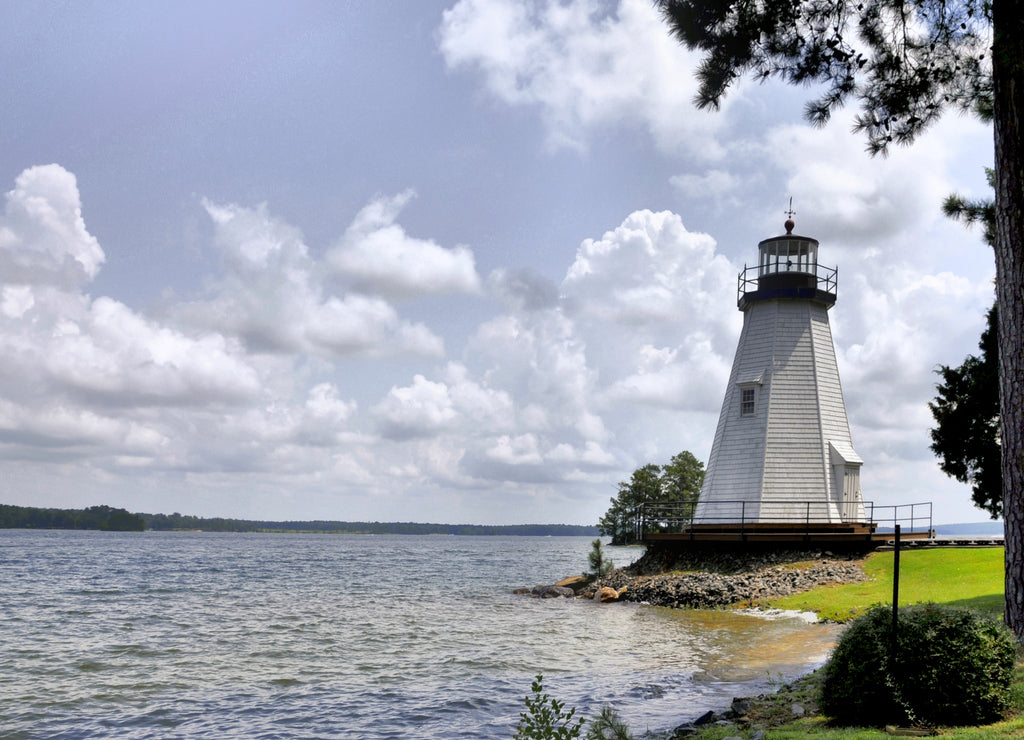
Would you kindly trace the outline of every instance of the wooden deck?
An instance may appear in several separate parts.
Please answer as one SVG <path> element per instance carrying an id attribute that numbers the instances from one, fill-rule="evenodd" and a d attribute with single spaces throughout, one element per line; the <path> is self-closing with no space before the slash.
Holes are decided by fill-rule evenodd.
<path id="1" fill-rule="evenodd" d="M 813 523 L 788 524 L 727 524 L 693 525 L 679 532 L 663 533 L 645 533 L 644 542 L 760 543 L 782 545 L 813 543 L 825 545 L 848 545 L 872 548 L 886 544 L 894 539 L 894 532 L 878 531 L 876 523 L 817 524 Z M 925 540 L 933 536 L 929 530 L 901 532 L 901 540 Z"/>

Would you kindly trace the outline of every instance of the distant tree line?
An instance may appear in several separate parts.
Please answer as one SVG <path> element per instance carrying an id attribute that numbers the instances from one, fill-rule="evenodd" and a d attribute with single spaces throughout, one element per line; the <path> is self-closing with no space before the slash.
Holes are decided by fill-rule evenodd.
<path id="1" fill-rule="evenodd" d="M 553 536 L 594 536 L 600 533 L 596 526 L 554 524 L 488 525 L 327 521 L 265 521 L 219 518 L 207 518 L 179 514 L 134 514 L 107 506 L 95 506 L 82 510 L 68 510 L 13 506 L 0 504 L 0 528 L 79 529 L 122 531 L 168 531 L 318 533 L 360 534 L 460 535 Z"/>
<path id="2" fill-rule="evenodd" d="M 164 531 L 197 531 L 220 532 L 254 532 L 260 529 L 258 522 L 244 520 L 221 518 L 205 518 L 189 515 L 184 515 L 176 512 L 170 515 L 142 513 L 140 515 L 143 519 L 147 530 Z"/>
<path id="3" fill-rule="evenodd" d="M 145 525 L 143 517 L 125 510 L 106 506 L 94 506 L 80 510 L 73 510 L 27 507 L 0 504 L 0 528 L 65 529 L 115 531 L 144 531 Z"/>
<path id="4" fill-rule="evenodd" d="M 356 522 L 325 520 L 297 521 L 265 521 L 194 517 L 174 513 L 170 515 L 142 513 L 147 528 L 154 530 L 191 530 L 245 532 L 280 532 L 358 534 L 456 535 L 561 536 L 595 536 L 599 528 L 592 526 L 553 524 L 496 525 L 445 524 L 402 522 Z"/>

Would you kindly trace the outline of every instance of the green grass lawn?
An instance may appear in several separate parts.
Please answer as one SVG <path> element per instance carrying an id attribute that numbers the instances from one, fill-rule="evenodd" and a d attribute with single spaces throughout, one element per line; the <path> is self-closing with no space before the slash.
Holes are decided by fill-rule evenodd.
<path id="1" fill-rule="evenodd" d="M 903 550 L 901 556 L 899 602 L 901 606 L 924 602 L 942 603 L 979 610 L 1001 619 L 1004 605 L 1004 550 L 1000 548 Z M 868 556 L 863 565 L 869 580 L 861 583 L 827 586 L 800 594 L 771 600 L 771 607 L 813 611 L 828 619 L 845 622 L 874 605 L 892 603 L 894 552 L 879 552 Z M 778 694 L 758 702 L 756 708 L 771 740 L 787 740 L 812 737 L 821 740 L 880 740 L 893 737 L 882 729 L 829 727 L 823 717 L 815 716 L 792 720 L 789 708 L 795 703 L 810 705 L 815 702 L 821 679 L 820 671 L 798 681 Z M 1004 721 L 983 727 L 941 728 L 939 736 L 956 740 L 982 740 L 1024 737 L 1024 662 L 1018 660 L 1013 690 L 1012 710 Z M 735 727 L 706 728 L 697 736 L 698 740 L 714 740 L 739 734 Z"/>
<path id="2" fill-rule="evenodd" d="M 926 602 L 943 603 L 970 608 L 1001 617 L 1004 609 L 1004 549 L 992 548 L 956 548 L 901 551 L 899 602 L 901 606 Z M 769 605 L 776 608 L 814 611 L 822 618 L 837 621 L 846 621 L 876 604 L 892 604 L 894 552 L 876 552 L 867 557 L 863 568 L 869 579 L 861 583 L 826 586 L 803 593 L 770 600 Z"/>

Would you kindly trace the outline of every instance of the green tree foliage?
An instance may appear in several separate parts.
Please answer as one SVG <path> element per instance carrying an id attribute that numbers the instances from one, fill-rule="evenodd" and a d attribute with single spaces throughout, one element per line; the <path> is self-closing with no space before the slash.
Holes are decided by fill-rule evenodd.
<path id="1" fill-rule="evenodd" d="M 932 442 L 931 449 L 941 459 L 940 467 L 945 473 L 971 486 L 974 504 L 989 513 L 994 520 L 1000 518 L 1003 511 L 1001 457 L 999 434 L 1000 419 L 999 406 L 997 324 L 998 318 L 997 307 L 993 306 L 989 312 L 987 325 L 980 342 L 981 356 L 969 355 L 959 367 L 940 366 L 937 371 L 943 380 L 937 385 L 937 397 L 928 405 L 937 425 L 930 432 Z"/>
<path id="2" fill-rule="evenodd" d="M 759 0 L 658 0 L 673 32 L 686 46 L 706 52 L 696 75 L 700 84 L 695 104 L 702 108 L 717 108 L 731 85 L 745 73 L 762 80 L 773 76 L 795 85 L 823 84 L 825 92 L 805 105 L 805 116 L 812 122 L 821 126 L 852 97 L 860 100 L 862 113 L 857 117 L 857 129 L 867 135 L 871 152 L 884 152 L 891 143 L 908 144 L 947 107 L 974 112 L 986 118 L 991 117 L 993 100 L 990 36 L 992 9 L 991 0 L 962 0 L 953 4 L 935 0 L 868 0 L 856 3 L 801 0 L 766 2 Z"/>
<path id="3" fill-rule="evenodd" d="M 942 208 L 944 215 L 954 220 L 961 221 L 969 227 L 980 223 L 983 228 L 983 237 L 986 243 L 995 248 L 995 204 L 993 199 L 969 199 L 955 193 L 948 196 L 943 203 Z M 986 167 L 986 176 L 990 186 L 995 187 L 995 171 Z"/>
<path id="4" fill-rule="evenodd" d="M 663 493 L 667 501 L 691 503 L 695 504 L 698 500 L 705 473 L 704 464 L 688 451 L 683 451 L 673 456 L 668 464 L 661 469 Z"/>
<path id="5" fill-rule="evenodd" d="M 521 714 L 513 736 L 514 740 L 567 740 L 580 737 L 584 720 L 581 718 L 573 722 L 576 709 L 564 710 L 564 703 L 554 699 L 543 690 L 543 675 L 538 674 L 532 684 L 532 694 L 524 698 L 527 710 Z"/>
<path id="6" fill-rule="evenodd" d="M 629 481 L 619 482 L 617 495 L 611 499 L 611 507 L 599 521 L 598 526 L 602 533 L 610 537 L 613 545 L 628 544 L 636 540 L 636 521 L 637 509 L 641 504 L 661 500 L 662 494 L 660 467 L 653 464 L 647 464 L 634 471 Z"/>
<path id="7" fill-rule="evenodd" d="M 602 533 L 612 538 L 612 545 L 630 544 L 636 540 L 636 520 L 638 508 L 643 504 L 656 503 L 669 503 L 692 505 L 697 502 L 704 476 L 704 465 L 687 450 L 673 456 L 667 465 L 646 464 L 634 471 L 629 481 L 619 482 L 617 495 L 611 499 L 611 506 L 598 522 L 598 527 Z"/>
<path id="8" fill-rule="evenodd" d="M 593 576 L 599 578 L 608 574 L 614 569 L 614 565 L 613 561 L 605 556 L 600 538 L 592 540 L 592 548 L 588 556 L 590 569 L 589 573 Z"/>
<path id="9" fill-rule="evenodd" d="M 1024 116 L 1024 0 L 866 0 L 854 3 L 837 0 L 657 0 L 673 33 L 688 47 L 703 51 L 696 104 L 716 108 L 732 84 L 745 74 L 825 89 L 821 95 L 807 103 L 804 113 L 813 124 L 826 124 L 834 110 L 854 99 L 861 105 L 856 128 L 866 136 L 870 152 L 884 155 L 891 143 L 909 144 L 947 109 L 972 112 L 994 124 L 994 244 L 999 322 L 1000 403 L 1005 551 L 1006 624 L 1024 641 L 1024 177 L 1024 129 L 1019 122 Z"/>
<path id="10" fill-rule="evenodd" d="M 1014 637 L 1000 623 L 972 611 L 928 603 L 899 609 L 896 656 L 890 656 L 892 640 L 892 612 L 889 606 L 877 606 L 852 623 L 841 638 L 824 670 L 820 707 L 823 713 L 838 723 L 859 726 L 909 722 L 948 725 L 986 724 L 999 718 L 1008 706 L 1016 652 Z"/>
<path id="11" fill-rule="evenodd" d="M 145 527 L 142 517 L 122 509 L 105 506 L 93 506 L 82 510 L 23 507 L 8 505 L 0 505 L 0 528 L 66 529 L 113 531 L 143 531 Z"/>

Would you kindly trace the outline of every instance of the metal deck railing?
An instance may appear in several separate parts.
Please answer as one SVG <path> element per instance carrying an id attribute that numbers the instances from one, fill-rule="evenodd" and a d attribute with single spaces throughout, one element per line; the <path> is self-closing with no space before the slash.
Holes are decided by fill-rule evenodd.
<path id="1" fill-rule="evenodd" d="M 892 531 L 898 523 L 904 533 L 930 533 L 932 529 L 932 502 L 883 506 L 870 502 L 850 504 L 816 501 L 800 501 L 777 499 L 764 499 L 759 501 L 728 500 L 709 502 L 654 502 L 642 504 L 634 510 L 635 535 L 640 542 L 650 534 L 684 534 L 691 531 L 695 524 L 703 528 L 718 526 L 728 528 L 741 534 L 758 529 L 775 528 L 796 534 L 810 534 L 838 524 L 882 532 Z M 700 506 L 700 519 L 695 521 L 698 506 Z"/>

